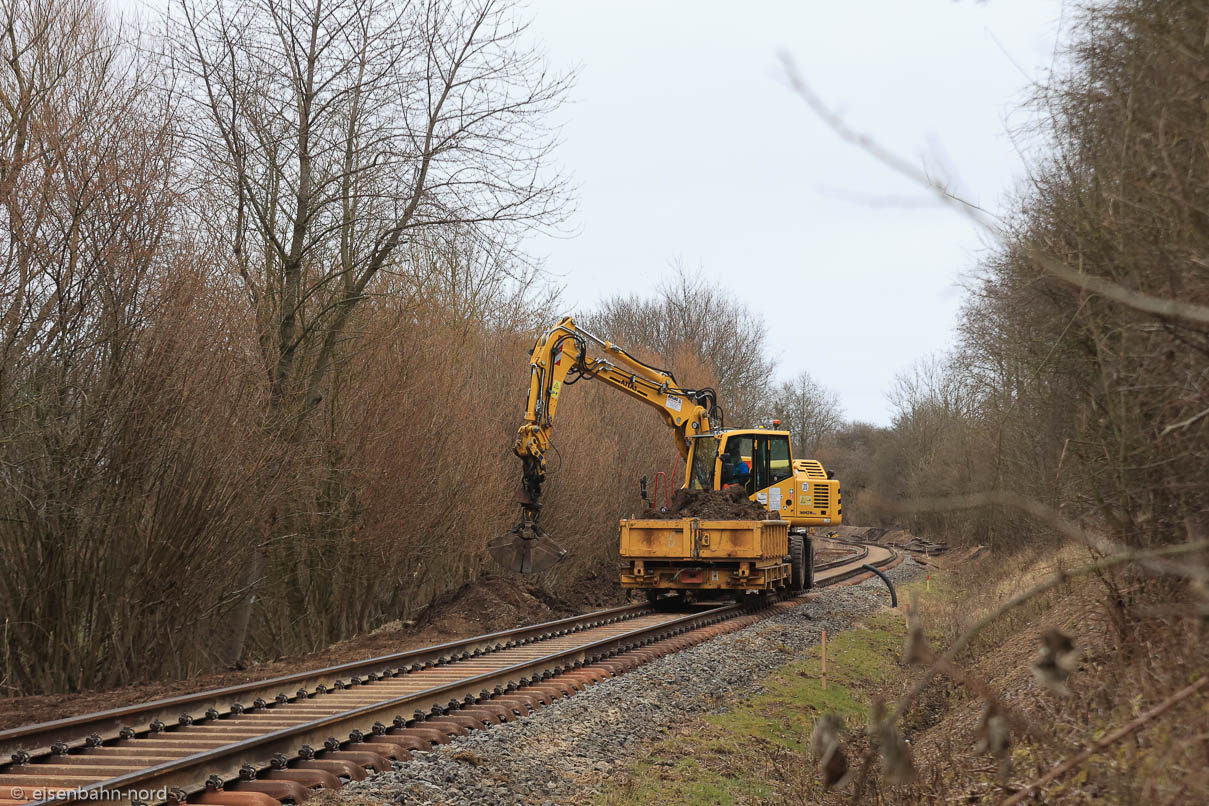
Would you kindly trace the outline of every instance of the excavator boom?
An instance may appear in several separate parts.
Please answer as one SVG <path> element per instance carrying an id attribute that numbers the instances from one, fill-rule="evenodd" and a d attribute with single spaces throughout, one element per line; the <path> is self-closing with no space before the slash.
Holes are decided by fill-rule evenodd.
<path id="1" fill-rule="evenodd" d="M 524 573 L 546 571 L 566 554 L 538 524 L 546 465 L 554 419 L 563 389 L 583 378 L 598 380 L 654 408 L 673 431 L 675 445 L 682 458 L 688 458 L 690 437 L 711 430 L 711 417 L 720 427 L 721 415 L 713 389 L 686 389 L 679 386 L 671 373 L 646 364 L 614 344 L 596 337 L 576 325 L 571 317 L 565 317 L 538 338 L 530 359 L 530 383 L 524 420 L 517 433 L 513 451 L 522 461 L 521 520 L 507 533 L 488 542 L 489 553 L 503 566 Z"/>

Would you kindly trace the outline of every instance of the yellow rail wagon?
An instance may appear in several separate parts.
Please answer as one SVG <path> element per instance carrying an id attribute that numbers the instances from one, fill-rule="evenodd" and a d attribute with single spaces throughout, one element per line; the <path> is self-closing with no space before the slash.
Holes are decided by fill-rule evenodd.
<path id="1" fill-rule="evenodd" d="M 702 520 L 695 517 L 671 520 L 625 519 L 620 522 L 620 553 L 626 564 L 621 575 L 622 588 L 645 589 L 653 593 L 668 589 L 742 592 L 771 590 L 789 585 L 790 565 L 784 561 L 789 552 L 789 522 L 782 520 Z"/>

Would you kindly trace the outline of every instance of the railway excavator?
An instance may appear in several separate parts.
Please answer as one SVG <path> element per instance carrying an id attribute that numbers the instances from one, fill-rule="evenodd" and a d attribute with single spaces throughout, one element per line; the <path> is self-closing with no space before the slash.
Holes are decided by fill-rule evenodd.
<path id="1" fill-rule="evenodd" d="M 809 528 L 838 525 L 843 517 L 839 484 L 816 460 L 793 458 L 789 432 L 772 428 L 726 428 L 714 389 L 681 388 L 671 373 L 648 365 L 618 346 L 590 334 L 566 316 L 539 337 L 531 353 L 529 389 L 525 416 L 512 449 L 522 462 L 521 519 L 510 531 L 488 542 L 489 552 L 501 566 L 523 573 L 547 571 L 566 554 L 540 524 L 541 501 L 552 428 L 563 389 L 584 378 L 599 381 L 654 408 L 672 432 L 674 444 L 686 468 L 682 489 L 703 494 L 724 489 L 730 497 L 758 502 L 771 515 L 755 510 L 762 518 L 707 520 L 695 517 L 624 518 L 619 525 L 622 587 L 644 589 L 653 600 L 660 592 L 706 590 L 744 595 L 786 588 L 800 590 L 811 586 L 813 559 Z"/>

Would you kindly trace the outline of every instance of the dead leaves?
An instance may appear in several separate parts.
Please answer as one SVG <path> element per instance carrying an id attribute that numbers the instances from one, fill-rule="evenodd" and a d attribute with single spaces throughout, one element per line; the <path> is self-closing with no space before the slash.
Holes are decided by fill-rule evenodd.
<path id="1" fill-rule="evenodd" d="M 816 720 L 810 739 L 810 752 L 819 762 L 822 773 L 824 786 L 828 789 L 833 789 L 846 782 L 849 770 L 849 766 L 840 738 L 844 728 L 843 719 L 833 714 L 826 714 Z"/>
<path id="2" fill-rule="evenodd" d="M 1058 696 L 1067 696 L 1071 693 L 1067 683 L 1071 673 L 1078 665 L 1078 654 L 1070 637 L 1055 629 L 1049 629 L 1041 637 L 1041 652 L 1032 665 L 1033 674 L 1039 683 Z"/>
<path id="3" fill-rule="evenodd" d="M 906 784 L 915 780 L 916 772 L 910 746 L 897 729 L 894 718 L 887 716 L 884 703 L 879 699 L 875 699 L 872 708 L 871 723 L 869 731 L 875 738 L 881 755 L 883 771 L 887 779 L 894 784 Z"/>
<path id="4" fill-rule="evenodd" d="M 928 662 L 934 657 L 927 643 L 922 625 L 918 615 L 918 606 L 913 606 L 908 617 L 908 629 L 904 647 L 903 662 L 908 665 L 914 665 Z"/>
<path id="5" fill-rule="evenodd" d="M 872 737 L 881 757 L 883 772 L 887 781 L 893 784 L 906 784 L 916 780 L 916 774 L 910 746 L 897 730 L 894 719 L 888 717 L 884 703 L 879 699 L 873 702 L 871 722 L 865 732 Z M 848 783 L 852 773 L 843 745 L 841 735 L 844 729 L 844 723 L 841 717 L 833 714 L 826 714 L 815 721 L 810 740 L 810 751 L 820 765 L 824 787 L 830 790 L 838 788 Z"/>
<path id="6" fill-rule="evenodd" d="M 987 703 L 975 733 L 976 740 L 975 753 L 989 753 L 998 763 L 998 779 L 1001 784 L 1007 783 L 1011 768 L 1011 748 L 1009 720 L 994 703 Z"/>

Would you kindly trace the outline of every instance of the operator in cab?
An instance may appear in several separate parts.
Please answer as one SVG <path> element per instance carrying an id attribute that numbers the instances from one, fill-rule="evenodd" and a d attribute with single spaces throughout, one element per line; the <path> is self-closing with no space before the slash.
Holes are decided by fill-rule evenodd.
<path id="1" fill-rule="evenodd" d="M 720 487 L 724 489 L 735 486 L 741 486 L 751 495 L 751 466 L 745 461 L 740 452 L 740 440 L 731 440 L 722 456 L 721 475 L 721 482 Z"/>

